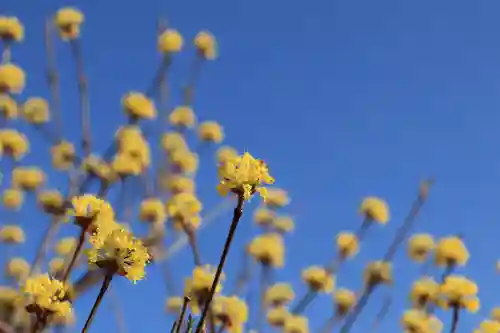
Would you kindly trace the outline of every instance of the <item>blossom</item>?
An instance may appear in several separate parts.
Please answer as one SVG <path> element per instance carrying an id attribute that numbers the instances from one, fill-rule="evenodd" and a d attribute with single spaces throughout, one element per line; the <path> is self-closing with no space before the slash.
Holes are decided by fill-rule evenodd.
<path id="1" fill-rule="evenodd" d="M 338 250 L 340 254 L 343 258 L 351 257 L 357 254 L 359 250 L 359 241 L 357 236 L 355 233 L 347 232 L 342 232 L 337 235 L 336 242 Z"/>
<path id="2" fill-rule="evenodd" d="M 26 82 L 26 74 L 22 68 L 12 63 L 7 63 L 3 64 L 0 64 L 0 91 L 3 91 L 14 94 L 18 94 L 22 92 L 25 86 Z"/>
<path id="3" fill-rule="evenodd" d="M 356 301 L 356 294 L 352 291 L 344 288 L 340 288 L 334 292 L 333 297 L 335 305 L 336 311 L 337 316 L 342 317 L 349 312 L 351 308 L 355 305 Z"/>
<path id="4" fill-rule="evenodd" d="M 384 261 L 375 261 L 370 263 L 369 263 L 365 269 L 364 273 L 365 285 L 368 287 L 372 287 L 378 284 L 392 284 L 392 266 L 390 262 Z"/>
<path id="5" fill-rule="evenodd" d="M 58 28 L 60 37 L 64 40 L 70 40 L 78 38 L 80 35 L 80 27 L 84 20 L 84 16 L 82 12 L 75 8 L 71 7 L 66 7 L 57 11 L 55 18 L 55 24 Z"/>
<path id="6" fill-rule="evenodd" d="M 122 105 L 125 113 L 130 116 L 133 117 L 145 119 L 155 119 L 157 112 L 155 106 L 152 100 L 151 100 L 143 94 L 138 92 L 130 92 L 122 98 Z"/>
<path id="7" fill-rule="evenodd" d="M 295 292 L 294 294 L 293 287 L 288 283 L 277 283 L 266 289 L 265 295 L 265 302 L 270 305 L 275 306 L 281 306 L 286 305 L 293 301 L 295 297 Z"/>
<path id="8" fill-rule="evenodd" d="M 17 103 L 12 97 L 7 94 L 0 94 L 0 113 L 3 117 L 5 119 L 16 119 L 18 115 L 18 107 Z"/>
<path id="9" fill-rule="evenodd" d="M 463 276 L 455 275 L 449 275 L 440 287 L 440 298 L 438 301 L 439 306 L 445 309 L 457 307 L 465 309 L 472 313 L 478 312 L 480 306 L 480 302 L 477 296 L 478 290 L 478 286 L 472 281 Z"/>
<path id="10" fill-rule="evenodd" d="M 4 206 L 8 209 L 14 210 L 18 210 L 20 208 L 24 201 L 24 194 L 20 189 L 14 188 L 9 188 L 11 189 L 6 189 L 3 191 L 2 198 L 2 202 Z"/>
<path id="11" fill-rule="evenodd" d="M 217 56 L 217 43 L 215 38 L 210 32 L 206 31 L 201 31 L 195 36 L 194 43 L 198 51 L 201 56 L 208 60 L 214 60 Z"/>
<path id="12" fill-rule="evenodd" d="M 56 245 L 55 248 L 56 253 L 60 256 L 67 256 L 73 253 L 76 248 L 77 243 L 77 239 L 73 237 L 66 237 L 59 240 Z"/>
<path id="13" fill-rule="evenodd" d="M 18 18 L 9 16 L 0 15 L 0 39 L 8 42 L 12 41 L 21 42 L 24 38 L 24 27 Z"/>
<path id="14" fill-rule="evenodd" d="M 272 308 L 267 312 L 267 320 L 269 324 L 270 325 L 276 327 L 283 327 L 287 319 L 291 315 L 288 309 L 284 306 L 280 306 Z"/>
<path id="15" fill-rule="evenodd" d="M 20 281 L 27 277 L 29 273 L 30 269 L 30 265 L 29 264 L 25 259 L 17 257 L 14 257 L 8 262 L 6 270 L 7 275 L 19 281 Z"/>
<path id="16" fill-rule="evenodd" d="M 46 123 L 50 120 L 50 116 L 49 105 L 47 101 L 43 98 L 39 97 L 32 97 L 27 100 L 22 107 L 22 113 L 27 122 L 38 125 Z"/>
<path id="17" fill-rule="evenodd" d="M 162 32 L 158 38 L 158 50 L 162 53 L 174 53 L 178 52 L 182 49 L 183 43 L 183 39 L 181 34 L 177 30 L 173 29 L 167 29 Z"/>
<path id="18" fill-rule="evenodd" d="M 228 297 L 226 296 L 215 296 L 212 306 L 215 317 L 220 320 L 230 333 L 242 333 L 244 328 L 245 323 L 248 321 L 248 308 L 246 302 L 235 296 Z"/>
<path id="19" fill-rule="evenodd" d="M 198 127 L 198 134 L 201 141 L 210 142 L 218 144 L 222 142 L 224 138 L 224 132 L 222 126 L 218 122 L 214 121 L 206 121 L 201 123 Z"/>
<path id="20" fill-rule="evenodd" d="M 169 122 L 174 126 L 185 128 L 191 128 L 195 125 L 196 121 L 196 116 L 194 112 L 191 107 L 187 106 L 180 106 L 175 108 L 170 114 L 169 117 Z"/>
<path id="21" fill-rule="evenodd" d="M 467 248 L 464 243 L 459 237 L 455 236 L 451 236 L 440 239 L 437 244 L 435 254 L 435 263 L 439 266 L 453 265 L 457 265 L 462 266 L 466 264 L 470 256 Z"/>
<path id="22" fill-rule="evenodd" d="M 1 227 L 0 228 L 0 242 L 3 243 L 17 244 L 24 243 L 25 241 L 25 234 L 23 230 L 20 226 L 14 225 L 5 225 Z"/>
<path id="23" fill-rule="evenodd" d="M 257 192 L 266 200 L 267 193 L 266 189 L 261 185 L 266 184 L 273 184 L 274 180 L 270 175 L 267 166 L 264 161 L 255 159 L 253 156 L 248 153 L 244 153 L 243 155 L 226 161 L 219 166 L 218 174 L 219 174 L 220 183 L 217 188 L 219 192 L 222 196 L 226 196 L 230 192 L 241 195 L 243 199 L 248 200 L 253 193 Z"/>
<path id="24" fill-rule="evenodd" d="M 22 291 L 29 298 L 29 304 L 27 307 L 28 312 L 34 312 L 38 314 L 42 312 L 47 312 L 59 316 L 63 316 L 72 311 L 70 301 L 64 300 L 68 290 L 66 285 L 62 282 L 56 279 L 50 278 L 48 274 L 40 274 L 27 279 L 22 287 Z"/>
<path id="25" fill-rule="evenodd" d="M 360 212 L 366 219 L 371 220 L 377 222 L 381 224 L 386 224 L 389 220 L 390 217 L 389 208 L 386 202 L 380 198 L 374 197 L 368 197 L 364 198 L 360 206 Z"/>
<path id="26" fill-rule="evenodd" d="M 320 292 L 329 293 L 333 291 L 335 287 L 335 277 L 330 273 L 323 267 L 319 266 L 310 266 L 302 271 L 302 278 L 309 288 L 317 292 L 322 291 Z"/>
<path id="27" fill-rule="evenodd" d="M 151 257 L 147 249 L 142 242 L 142 241 L 136 238 L 129 232 L 123 228 L 117 228 L 107 235 L 103 243 L 92 247 L 86 251 L 89 264 L 95 264 L 102 268 L 111 270 L 125 277 L 134 283 L 139 280 L 142 280 L 145 276 L 145 267 L 149 262 Z"/>
<path id="28" fill-rule="evenodd" d="M 409 240 L 408 245 L 408 254 L 410 258 L 416 262 L 423 262 L 428 258 L 429 253 L 433 251 L 435 247 L 435 243 L 433 237 L 428 234 L 417 234 L 412 236 Z"/>
<path id="29" fill-rule="evenodd" d="M 295 315 L 291 315 L 286 318 L 285 323 L 283 329 L 284 333 L 308 333 L 309 331 L 309 325 L 307 317 Z"/>
<path id="30" fill-rule="evenodd" d="M 248 247 L 248 252 L 257 260 L 263 265 L 267 265 L 280 268 L 284 266 L 285 248 L 283 238 L 280 234 L 276 233 L 267 233 L 255 237 L 251 242 Z"/>

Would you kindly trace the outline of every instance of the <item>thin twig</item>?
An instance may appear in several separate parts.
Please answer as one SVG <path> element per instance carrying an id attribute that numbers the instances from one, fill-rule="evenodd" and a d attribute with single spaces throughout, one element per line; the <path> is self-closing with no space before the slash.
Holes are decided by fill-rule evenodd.
<path id="1" fill-rule="evenodd" d="M 97 298 L 96 299 L 89 315 L 81 332 L 82 333 L 86 333 L 90 327 L 90 326 L 94 319 L 97 312 L 98 308 L 101 303 L 104 296 L 111 283 L 112 279 L 114 275 L 114 272 L 108 272 L 105 277 Z"/>

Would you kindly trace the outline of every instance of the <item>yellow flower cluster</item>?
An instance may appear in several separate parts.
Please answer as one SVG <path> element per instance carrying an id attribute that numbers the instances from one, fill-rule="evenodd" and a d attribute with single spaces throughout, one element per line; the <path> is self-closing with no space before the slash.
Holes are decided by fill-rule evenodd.
<path id="1" fill-rule="evenodd" d="M 280 234 L 276 233 L 267 233 L 256 237 L 251 241 L 248 247 L 248 253 L 252 256 L 263 265 L 268 266 L 279 268 L 284 266 L 285 251 L 285 247 L 284 243 L 283 238 Z"/>
<path id="2" fill-rule="evenodd" d="M 22 288 L 22 290 L 28 300 L 28 304 L 27 308 L 28 312 L 33 312 L 39 314 L 40 312 L 44 312 L 64 317 L 68 313 L 72 311 L 71 303 L 65 299 L 68 290 L 64 283 L 58 280 L 50 278 L 46 273 L 28 278 Z"/>

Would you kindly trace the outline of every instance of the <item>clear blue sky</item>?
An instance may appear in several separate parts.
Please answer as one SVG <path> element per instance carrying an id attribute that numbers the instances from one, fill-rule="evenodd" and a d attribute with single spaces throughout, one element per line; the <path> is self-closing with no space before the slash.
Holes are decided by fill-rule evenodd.
<path id="1" fill-rule="evenodd" d="M 26 28 L 26 42 L 14 48 L 14 59 L 29 72 L 28 85 L 23 97 L 48 94 L 44 81 L 43 19 L 61 6 L 76 5 L 87 15 L 83 31 L 86 68 L 89 75 L 94 135 L 101 150 L 114 133 L 113 127 L 124 120 L 119 104 L 122 94 L 130 90 L 143 90 L 148 86 L 158 62 L 155 46 L 155 18 L 162 13 L 189 41 L 199 29 L 210 29 L 219 39 L 221 58 L 203 69 L 195 104 L 200 119 L 218 119 L 225 127 L 227 143 L 267 160 L 279 186 L 289 190 L 293 199 L 289 212 L 297 217 L 297 231 L 288 239 L 287 268 L 276 274 L 277 278 L 295 281 L 299 295 L 305 288 L 299 281 L 299 271 L 306 265 L 323 263 L 333 255 L 333 238 L 338 230 L 353 229 L 358 225 L 357 206 L 364 195 L 380 195 L 391 204 L 393 219 L 386 228 L 374 228 L 357 259 L 346 266 L 338 280 L 339 285 L 358 289 L 362 267 L 367 261 L 380 258 L 409 208 L 419 181 L 426 175 L 435 175 L 437 183 L 415 229 L 441 236 L 462 231 L 472 254 L 466 273 L 479 282 L 483 307 L 478 315 L 462 317 L 459 332 L 470 332 L 497 302 L 495 264 L 500 211 L 496 209 L 500 171 L 499 131 L 500 83 L 499 1 L 475 1 L 342 0 L 286 1 L 140 1 L 45 1 L 7 0 L 2 2 L 2 11 L 21 18 Z M 170 320 L 163 315 L 164 287 L 157 268 L 150 268 L 148 279 L 135 286 L 119 280 L 115 285 L 126 312 L 130 332 L 167 330 Z M 403 249 L 395 261 L 396 284 L 392 292 L 398 297 L 379 332 L 396 332 L 410 284 L 419 268 L 408 263 Z M 69 49 L 59 46 L 58 55 L 64 89 L 63 104 L 66 136 L 76 138 L 78 109 Z M 226 214 L 221 221 L 202 233 L 203 259 L 214 264 L 218 258 L 230 216 Z M 200 194 L 209 207 L 217 202 L 211 156 L 204 157 L 200 176 Z M 48 220 L 28 212 L 21 215 L 22 223 L 30 227 L 28 248 L 19 252 L 29 256 Z M 361 333 L 370 325 L 387 290 L 379 290 L 353 331 Z M 309 309 L 312 331 L 320 325 L 330 310 L 329 298 L 323 297 Z M 188 47 L 183 56 L 176 58 L 173 73 L 177 91 L 186 75 L 192 49 Z M 117 331 L 105 303 L 91 332 Z M 36 150 L 23 163 L 47 162 L 47 145 L 38 139 L 33 145 Z M 236 239 L 240 247 L 256 230 L 247 214 Z M 190 252 L 185 250 L 172 263 L 178 272 L 187 274 L 190 269 Z M 95 291 L 76 305 L 81 318 L 89 312 Z M 229 260 L 229 274 L 237 272 L 240 249 L 235 246 Z M 52 184 L 63 187 L 60 175 L 53 173 Z M 442 320 L 449 324 L 449 314 Z"/>

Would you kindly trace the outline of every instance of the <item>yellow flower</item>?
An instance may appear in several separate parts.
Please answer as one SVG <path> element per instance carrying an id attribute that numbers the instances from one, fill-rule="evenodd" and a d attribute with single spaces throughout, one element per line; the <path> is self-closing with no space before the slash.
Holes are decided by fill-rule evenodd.
<path id="1" fill-rule="evenodd" d="M 199 54 L 208 60 L 214 60 L 217 56 L 217 43 L 214 36 L 210 32 L 206 31 L 200 31 L 196 36 L 194 40 L 195 45 L 198 50 Z"/>
<path id="2" fill-rule="evenodd" d="M 78 38 L 80 35 L 80 29 L 81 25 L 84 21 L 84 16 L 82 12 L 75 8 L 71 7 L 66 7 L 57 11 L 55 18 L 55 24 L 58 28 L 60 37 L 64 40 L 70 40 Z"/>
<path id="3" fill-rule="evenodd" d="M 113 160 L 111 164 L 112 170 L 116 173 L 122 176 L 129 176 L 133 175 L 137 176 L 141 174 L 143 170 L 143 167 L 139 160 L 133 158 L 130 154 L 119 153 L 115 155 Z"/>
<path id="4" fill-rule="evenodd" d="M 134 282 L 141 280 L 145 277 L 145 267 L 149 262 L 151 257 L 147 249 L 141 241 L 133 236 L 130 232 L 122 228 L 117 228 L 107 235 L 102 245 L 91 247 L 87 252 L 88 260 L 89 264 L 95 264 L 102 268 L 114 270 L 119 274 Z"/>
<path id="5" fill-rule="evenodd" d="M 481 333 L 500 333 L 500 323 L 495 321 L 488 320 L 484 320 L 480 323 L 480 327 L 478 331 Z"/>
<path id="6" fill-rule="evenodd" d="M 353 291 L 343 288 L 342 288 L 335 291 L 333 295 L 336 311 L 337 316 L 342 317 L 346 315 L 355 304 L 357 300 L 356 295 Z"/>
<path id="7" fill-rule="evenodd" d="M 152 119 L 156 118 L 156 109 L 154 103 L 147 97 L 143 94 L 138 92 L 129 92 L 122 100 L 122 105 L 124 110 L 126 114 L 132 117 L 143 119 Z"/>
<path id="8" fill-rule="evenodd" d="M 166 29 L 158 38 L 158 50 L 162 53 L 174 53 L 178 52 L 182 49 L 183 43 L 183 39 L 181 34 L 177 30 L 173 29 Z"/>
<path id="9" fill-rule="evenodd" d="M 0 91 L 6 92 L 14 94 L 18 94 L 22 92 L 25 86 L 26 75 L 22 68 L 12 63 L 6 63 L 4 64 L 0 64 Z"/>
<path id="10" fill-rule="evenodd" d="M 412 236 L 409 240 L 408 247 L 408 254 L 410 258 L 416 262 L 420 263 L 425 261 L 428 257 L 429 253 L 433 251 L 435 247 L 435 243 L 433 237 L 428 234 L 417 234 Z"/>
<path id="11" fill-rule="evenodd" d="M 24 193 L 20 190 L 15 188 L 11 188 L 9 189 L 5 189 L 2 196 L 2 202 L 4 206 L 8 209 L 14 210 L 18 210 L 20 208 L 24 201 Z"/>
<path id="12" fill-rule="evenodd" d="M 179 106 L 172 111 L 169 116 L 169 122 L 174 126 L 185 128 L 191 128 L 195 125 L 196 117 L 194 112 L 191 107 L 187 106 Z"/>
<path id="13" fill-rule="evenodd" d="M 284 215 L 280 215 L 282 216 L 278 216 L 273 220 L 272 225 L 277 232 L 282 234 L 291 232 L 293 231 L 295 227 L 295 223 L 292 217 Z"/>
<path id="14" fill-rule="evenodd" d="M 246 303 L 242 300 L 235 296 L 228 297 L 224 296 L 215 296 L 213 306 L 215 317 L 220 320 L 230 333 L 242 333 L 244 328 L 245 323 L 248 321 L 248 308 Z"/>
<path id="15" fill-rule="evenodd" d="M 365 281 L 365 285 L 368 287 L 373 287 L 378 284 L 392 284 L 392 266 L 390 262 L 382 261 L 375 261 L 370 263 L 369 263 L 365 269 L 364 275 Z"/>
<path id="16" fill-rule="evenodd" d="M 406 332 L 416 332 L 427 333 L 427 332 L 431 333 L 429 317 L 425 312 L 417 309 L 413 309 L 405 311 L 403 315 L 401 320 L 401 324 L 405 331 Z"/>
<path id="17" fill-rule="evenodd" d="M 60 215 L 64 215 L 65 211 L 64 206 L 64 199 L 62 195 L 59 191 L 55 190 L 45 190 L 38 193 L 37 196 L 38 202 L 41 206 L 44 211 L 49 214 Z"/>
<path id="18" fill-rule="evenodd" d="M 412 302 L 415 307 L 423 308 L 431 302 L 435 302 L 439 294 L 440 288 L 439 284 L 431 278 L 424 277 L 414 282 L 412 288 L 410 296 Z"/>
<path id="19" fill-rule="evenodd" d="M 451 275 L 446 278 L 444 283 L 440 287 L 440 300 L 438 301 L 438 305 L 445 309 L 456 307 L 465 309 L 473 314 L 478 311 L 480 306 L 480 302 L 477 296 L 478 290 L 478 286 L 472 281 L 462 276 L 455 275 Z"/>
<path id="20" fill-rule="evenodd" d="M 272 224 L 272 223 L 276 217 L 276 213 L 274 211 L 264 208 L 259 208 L 254 211 L 254 221 L 257 225 L 262 226 L 266 226 Z"/>
<path id="21" fill-rule="evenodd" d="M 3 152 L 8 156 L 12 156 L 16 160 L 20 160 L 29 150 L 29 142 L 25 135 L 21 133 L 16 130 L 8 129 L 0 130 L 0 142 L 3 147 Z"/>
<path id="22" fill-rule="evenodd" d="M 22 258 L 15 257 L 15 258 L 10 259 L 10 260 L 7 265 L 6 272 L 8 276 L 17 280 L 20 281 L 24 280 L 28 275 L 30 271 L 30 266 L 26 260 Z"/>
<path id="23" fill-rule="evenodd" d="M 183 135 L 181 133 L 173 132 L 166 132 L 162 137 L 162 146 L 165 151 L 169 153 L 172 153 L 177 150 L 186 150 L 187 148 L 187 144 L 185 140 Z"/>
<path id="24" fill-rule="evenodd" d="M 317 292 L 331 293 L 335 287 L 335 277 L 330 273 L 323 267 L 319 266 L 311 266 L 306 269 L 302 271 L 302 277 L 303 281 L 307 284 L 309 288 Z"/>
<path id="25" fill-rule="evenodd" d="M 98 178 L 103 181 L 110 183 L 117 179 L 118 175 L 109 164 L 104 161 L 103 159 L 98 156 L 92 154 L 86 158 L 83 162 L 81 168 L 86 171 L 90 174 Z"/>
<path id="26" fill-rule="evenodd" d="M 288 309 L 284 306 L 277 306 L 279 307 L 271 308 L 267 313 L 267 321 L 271 326 L 276 327 L 283 327 L 287 319 L 291 315 Z"/>
<path id="27" fill-rule="evenodd" d="M 52 164 L 55 169 L 63 171 L 64 170 L 69 170 L 73 166 L 76 154 L 75 148 L 73 144 L 68 141 L 63 140 L 51 147 L 51 151 L 50 151 L 52 159 Z"/>
<path id="28" fill-rule="evenodd" d="M 52 276 L 56 276 L 64 272 L 65 266 L 65 259 L 61 258 L 55 258 L 49 261 L 49 272 Z"/>
<path id="29" fill-rule="evenodd" d="M 273 209 L 281 208 L 287 206 L 290 202 L 290 198 L 287 191 L 283 189 L 274 187 L 272 187 L 267 189 L 266 206 L 267 206 Z"/>
<path id="30" fill-rule="evenodd" d="M 0 94 L 0 114 L 6 119 L 13 120 L 11 119 L 16 119 L 18 115 L 18 106 L 16 101 L 11 97 L 7 94 Z"/>
<path id="31" fill-rule="evenodd" d="M 19 244 L 24 243 L 25 241 L 25 234 L 22 228 L 16 225 L 5 225 L 2 227 L 0 227 L 0 243 Z"/>
<path id="32" fill-rule="evenodd" d="M 140 209 L 139 218 L 142 221 L 154 223 L 163 223 L 166 218 L 166 211 L 164 203 L 160 199 L 156 198 L 145 198 L 141 203 Z"/>
<path id="33" fill-rule="evenodd" d="M 23 115 L 27 122 L 33 124 L 37 125 L 47 123 L 50 119 L 49 103 L 43 98 L 39 97 L 34 97 L 28 99 L 24 104 L 22 108 Z"/>
<path id="34" fill-rule="evenodd" d="M 192 276 L 190 280 L 192 285 L 191 286 L 193 292 L 199 295 L 208 295 L 211 289 L 215 276 L 216 272 L 216 268 L 209 265 L 205 265 L 203 266 L 196 266 L 192 272 Z M 222 284 L 225 279 L 225 275 L 222 273 L 220 277 L 219 282 L 216 289 L 216 293 L 220 293 L 222 290 Z"/>
<path id="35" fill-rule="evenodd" d="M 180 220 L 187 225 L 195 228 L 199 224 L 201 219 L 199 215 L 202 209 L 202 204 L 194 194 L 185 192 L 176 194 L 170 197 L 166 204 L 166 212 L 169 217 Z"/>
<path id="36" fill-rule="evenodd" d="M 500 322 L 500 307 L 496 307 L 494 308 L 493 308 L 490 314 L 490 318 L 495 321 Z"/>
<path id="37" fill-rule="evenodd" d="M 289 283 L 277 283 L 267 288 L 265 295 L 265 302 L 269 305 L 276 307 L 286 305 L 293 301 L 295 297 L 295 294 L 292 287 Z"/>
<path id="38" fill-rule="evenodd" d="M 438 241 L 435 253 L 435 262 L 438 266 L 442 266 L 455 265 L 464 266 L 467 262 L 469 258 L 469 253 L 465 245 L 459 237 L 453 236 L 443 238 Z"/>
<path id="39" fill-rule="evenodd" d="M 263 265 L 281 268 L 284 266 L 285 248 L 283 239 L 281 235 L 277 233 L 266 233 L 268 234 L 257 235 L 251 242 L 248 248 L 248 252 L 258 261 Z"/>
<path id="40" fill-rule="evenodd" d="M 184 301 L 185 300 L 181 297 L 170 297 L 166 300 L 166 304 L 165 307 L 167 312 L 173 314 L 178 315 L 180 312 L 182 308 Z"/>
<path id="41" fill-rule="evenodd" d="M 283 330 L 284 333 L 308 333 L 309 331 L 309 325 L 308 320 L 306 317 L 302 316 L 291 315 L 286 318 Z"/>
<path id="42" fill-rule="evenodd" d="M 64 299 L 68 291 L 67 285 L 66 287 L 62 281 L 50 278 L 48 274 L 42 274 L 28 278 L 22 288 L 23 293 L 29 298 L 30 304 L 27 308 L 28 312 L 34 312 L 45 311 L 56 315 L 63 316 L 72 311 L 70 302 Z"/>
<path id="43" fill-rule="evenodd" d="M 14 41 L 21 42 L 24 38 L 24 27 L 17 17 L 3 16 L 2 14 L 0 17 L 0 38 L 6 42 Z"/>
<path id="44" fill-rule="evenodd" d="M 222 126 L 218 122 L 212 121 L 205 121 L 200 124 L 198 128 L 198 134 L 201 141 L 210 142 L 218 144 L 222 142 L 224 138 L 224 132 Z"/>
<path id="45" fill-rule="evenodd" d="M 341 257 L 346 258 L 354 256 L 358 253 L 359 249 L 359 242 L 358 238 L 355 233 L 349 232 L 342 232 L 337 235 L 336 241 L 337 247 Z"/>
<path id="46" fill-rule="evenodd" d="M 389 220 L 390 217 L 389 208 L 386 202 L 380 198 L 374 197 L 366 197 L 362 202 L 360 208 L 360 212 L 366 219 L 371 220 L 377 222 L 381 224 L 386 224 Z"/>
<path id="47" fill-rule="evenodd" d="M 197 154 L 188 150 L 180 149 L 179 150 L 175 150 L 170 154 L 169 158 L 169 162 L 176 167 L 177 167 L 178 171 L 190 175 L 194 174 L 197 171 L 199 163 L 199 159 Z"/>
<path id="48" fill-rule="evenodd" d="M 18 188 L 22 189 L 26 191 L 33 191 L 39 188 L 45 183 L 46 179 L 46 175 L 44 171 L 37 167 L 15 167 L 12 173 L 12 185 L 14 188 Z"/>
<path id="49" fill-rule="evenodd" d="M 59 256 L 64 257 L 69 255 L 73 253 L 76 248 L 77 242 L 76 238 L 72 237 L 65 237 L 58 241 L 55 247 L 55 251 Z"/>
<path id="50" fill-rule="evenodd" d="M 231 192 L 241 196 L 248 201 L 253 193 L 258 192 L 266 201 L 267 193 L 266 188 L 260 186 L 264 184 L 273 184 L 275 179 L 270 176 L 267 166 L 264 161 L 255 159 L 253 156 L 248 153 L 244 153 L 242 156 L 229 160 L 219 166 L 218 174 L 219 174 L 220 183 L 217 188 L 219 192 L 222 196 L 226 196 Z"/>
<path id="51" fill-rule="evenodd" d="M 195 181 L 190 177 L 172 174 L 166 174 L 161 180 L 162 187 L 166 190 L 175 194 L 185 192 L 194 193 L 196 186 Z"/>
<path id="52" fill-rule="evenodd" d="M 0 304 L 10 303 L 11 304 L 15 303 L 19 298 L 20 295 L 18 290 L 14 288 L 6 286 L 0 286 Z"/>
<path id="53" fill-rule="evenodd" d="M 230 160 L 237 158 L 239 155 L 237 151 L 233 148 L 228 146 L 224 146 L 224 147 L 219 148 L 216 153 L 216 156 L 218 164 L 222 164 L 225 163 Z"/>

